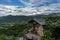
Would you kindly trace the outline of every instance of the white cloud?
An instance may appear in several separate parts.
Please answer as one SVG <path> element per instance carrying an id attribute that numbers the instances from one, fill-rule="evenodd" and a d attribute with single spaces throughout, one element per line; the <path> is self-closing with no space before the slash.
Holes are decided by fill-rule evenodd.
<path id="1" fill-rule="evenodd" d="M 28 8 L 30 7 L 20 8 L 17 6 L 5 5 L 0 4 L 0 14 L 3 15 L 26 15 L 27 16 L 40 14 L 46 14 L 53 13 L 60 12 L 60 3 L 55 3 L 57 4 L 53 3 L 55 4 L 51 4 L 48 6 L 42 6 L 38 8 L 34 8 L 32 7 Z"/>
<path id="2" fill-rule="evenodd" d="M 22 1 L 23 5 L 24 3 L 26 7 L 31 7 L 36 5 L 41 2 L 39 1 L 41 0 L 28 0 L 31 2 L 25 2 L 27 1 L 20 0 L 21 3 Z"/>
<path id="3" fill-rule="evenodd" d="M 17 6 L 12 6 L 4 5 L 0 5 L 0 14 L 8 15 L 14 12 L 15 12 Z"/>
<path id="4" fill-rule="evenodd" d="M 30 7 L 38 5 L 42 6 L 40 5 L 48 5 L 53 3 L 57 3 L 59 1 L 57 0 L 28 0 L 29 2 L 22 0 L 18 0 L 21 2 L 24 4 L 25 4 L 26 7 Z"/>

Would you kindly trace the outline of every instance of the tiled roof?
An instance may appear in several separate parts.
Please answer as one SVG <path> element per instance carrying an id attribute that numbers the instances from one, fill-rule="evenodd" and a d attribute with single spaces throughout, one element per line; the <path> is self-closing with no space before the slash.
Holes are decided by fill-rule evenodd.
<path id="1" fill-rule="evenodd" d="M 45 19 L 33 19 L 29 21 L 29 22 L 33 23 L 31 22 L 36 22 L 36 23 L 41 25 L 45 25 Z"/>

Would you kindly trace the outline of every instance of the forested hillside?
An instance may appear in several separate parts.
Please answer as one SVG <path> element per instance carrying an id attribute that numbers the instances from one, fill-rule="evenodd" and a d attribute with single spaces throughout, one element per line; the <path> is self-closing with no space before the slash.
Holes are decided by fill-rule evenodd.
<path id="1" fill-rule="evenodd" d="M 48 15 L 44 15 L 30 16 L 13 16 L 9 15 L 9 16 L 0 17 L 0 40 L 6 40 L 8 39 L 5 37 L 12 36 L 12 38 L 7 40 L 11 40 L 15 40 L 15 37 L 19 37 L 23 36 L 23 31 L 26 29 L 30 29 L 31 27 L 31 25 L 27 22 L 31 19 L 38 18 L 36 19 L 44 18 L 46 21 L 46 25 L 44 33 L 44 36 L 42 40 L 55 40 L 55 38 L 53 34 L 53 32 L 56 27 L 60 27 L 60 15 L 59 17 L 60 13 L 55 13 L 53 14 Z"/>
<path id="2" fill-rule="evenodd" d="M 44 32 L 45 36 L 44 35 L 43 40 L 56 40 L 60 38 L 60 29 L 59 31 L 60 25 L 60 13 L 56 13 L 48 15 L 45 19 L 46 21 L 46 28 Z M 58 28 L 58 32 L 57 30 Z"/>

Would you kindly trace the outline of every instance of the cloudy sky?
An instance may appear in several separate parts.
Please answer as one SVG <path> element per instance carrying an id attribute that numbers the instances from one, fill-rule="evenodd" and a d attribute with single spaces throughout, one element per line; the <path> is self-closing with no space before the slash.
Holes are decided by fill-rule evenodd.
<path id="1" fill-rule="evenodd" d="M 0 16 L 13 15 L 24 15 L 28 16 L 32 15 L 45 14 L 53 13 L 60 12 L 60 0 L 0 0 Z"/>

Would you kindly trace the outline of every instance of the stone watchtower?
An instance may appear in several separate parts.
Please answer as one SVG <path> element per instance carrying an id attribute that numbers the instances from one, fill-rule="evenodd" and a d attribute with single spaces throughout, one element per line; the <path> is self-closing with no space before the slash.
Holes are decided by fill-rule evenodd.
<path id="1" fill-rule="evenodd" d="M 29 23 L 30 23 L 32 27 L 29 31 L 28 29 L 27 32 L 25 30 L 26 33 L 24 35 L 24 40 L 41 40 L 42 36 L 43 38 L 43 33 L 45 25 L 45 20 L 43 19 L 33 19 L 28 22 Z"/>

